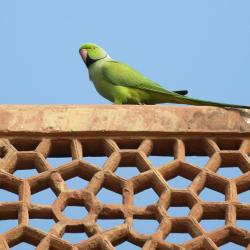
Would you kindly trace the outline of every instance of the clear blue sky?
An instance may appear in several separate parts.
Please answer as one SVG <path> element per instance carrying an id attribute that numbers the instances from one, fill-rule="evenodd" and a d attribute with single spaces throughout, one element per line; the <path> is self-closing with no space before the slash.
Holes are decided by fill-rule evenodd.
<path id="1" fill-rule="evenodd" d="M 237 1 L 223 0 L 155 1 L 134 1 L 130 0 L 121 2 L 113 0 L 103 1 L 85 1 L 75 0 L 70 2 L 65 0 L 21 1 L 0 1 L 0 28 L 1 32 L 0 51 L 0 76 L 1 88 L 0 97 L 1 103 L 19 103 L 32 104 L 63 103 L 68 104 L 110 103 L 97 94 L 88 78 L 87 71 L 78 54 L 79 45 L 86 42 L 94 42 L 103 46 L 109 53 L 115 59 L 129 64 L 169 89 L 189 89 L 191 96 L 226 102 L 241 104 L 250 104 L 249 96 L 250 88 L 250 14 L 250 2 L 246 0 Z"/>
<path id="2" fill-rule="evenodd" d="M 112 0 L 102 1 L 64 0 L 22 1 L 0 1 L 0 81 L 1 85 L 0 98 L 0 103 L 5 104 L 105 104 L 110 103 L 98 95 L 88 77 L 86 68 L 79 57 L 78 50 L 81 43 L 92 42 L 102 45 L 108 52 L 115 59 L 129 64 L 157 82 L 170 89 L 188 89 L 191 96 L 216 101 L 250 105 L 250 28 L 250 1 L 246 0 L 237 1 L 233 0 L 175 0 L 147 1 L 137 0 L 118 1 Z M 14 249 L 29 249 L 20 245 Z M 132 249 L 125 245 L 122 249 Z M 237 249 L 233 246 L 224 249 Z"/>

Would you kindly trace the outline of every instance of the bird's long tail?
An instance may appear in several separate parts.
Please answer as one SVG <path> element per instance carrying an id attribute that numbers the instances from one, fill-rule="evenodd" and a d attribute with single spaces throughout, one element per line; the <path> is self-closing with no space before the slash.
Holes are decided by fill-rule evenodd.
<path id="1" fill-rule="evenodd" d="M 235 104 L 219 103 L 211 101 L 204 100 L 192 98 L 187 96 L 183 96 L 178 94 L 175 94 L 176 103 L 187 104 L 193 105 L 208 106 L 226 107 L 239 108 L 246 109 L 250 109 L 250 106 L 238 105 Z"/>

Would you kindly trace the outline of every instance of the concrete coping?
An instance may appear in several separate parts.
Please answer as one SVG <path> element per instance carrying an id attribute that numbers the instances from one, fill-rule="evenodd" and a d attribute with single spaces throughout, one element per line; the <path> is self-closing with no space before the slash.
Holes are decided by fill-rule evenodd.
<path id="1" fill-rule="evenodd" d="M 172 106 L 150 105 L 0 105 L 0 134 L 11 133 L 37 133 L 41 134 L 58 133 L 89 133 L 98 134 L 117 133 L 117 134 L 130 132 L 135 133 L 185 133 L 189 132 L 198 133 L 250 133 L 250 111 L 243 109 L 229 109 L 213 107 L 197 106 Z"/>

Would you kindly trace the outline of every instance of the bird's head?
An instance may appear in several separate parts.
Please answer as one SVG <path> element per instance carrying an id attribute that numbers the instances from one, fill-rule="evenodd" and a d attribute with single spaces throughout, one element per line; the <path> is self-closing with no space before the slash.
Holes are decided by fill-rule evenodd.
<path id="1" fill-rule="evenodd" d="M 83 60 L 87 67 L 88 67 L 95 62 L 108 56 L 106 51 L 99 46 L 95 44 L 89 43 L 80 45 L 79 52 Z"/>

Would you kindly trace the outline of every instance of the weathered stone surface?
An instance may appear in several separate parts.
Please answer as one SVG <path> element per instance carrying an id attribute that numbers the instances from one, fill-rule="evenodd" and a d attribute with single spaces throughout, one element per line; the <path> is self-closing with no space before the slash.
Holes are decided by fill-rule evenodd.
<path id="1" fill-rule="evenodd" d="M 169 132 L 224 132 L 245 133 L 250 132 L 250 111 L 244 110 L 218 108 L 216 107 L 202 107 L 190 106 L 180 107 L 176 106 L 126 105 L 0 105 L 0 133 L 7 132 L 26 132 L 30 133 L 35 132 L 39 133 L 62 132 L 97 132 L 101 133 L 108 132 Z"/>

